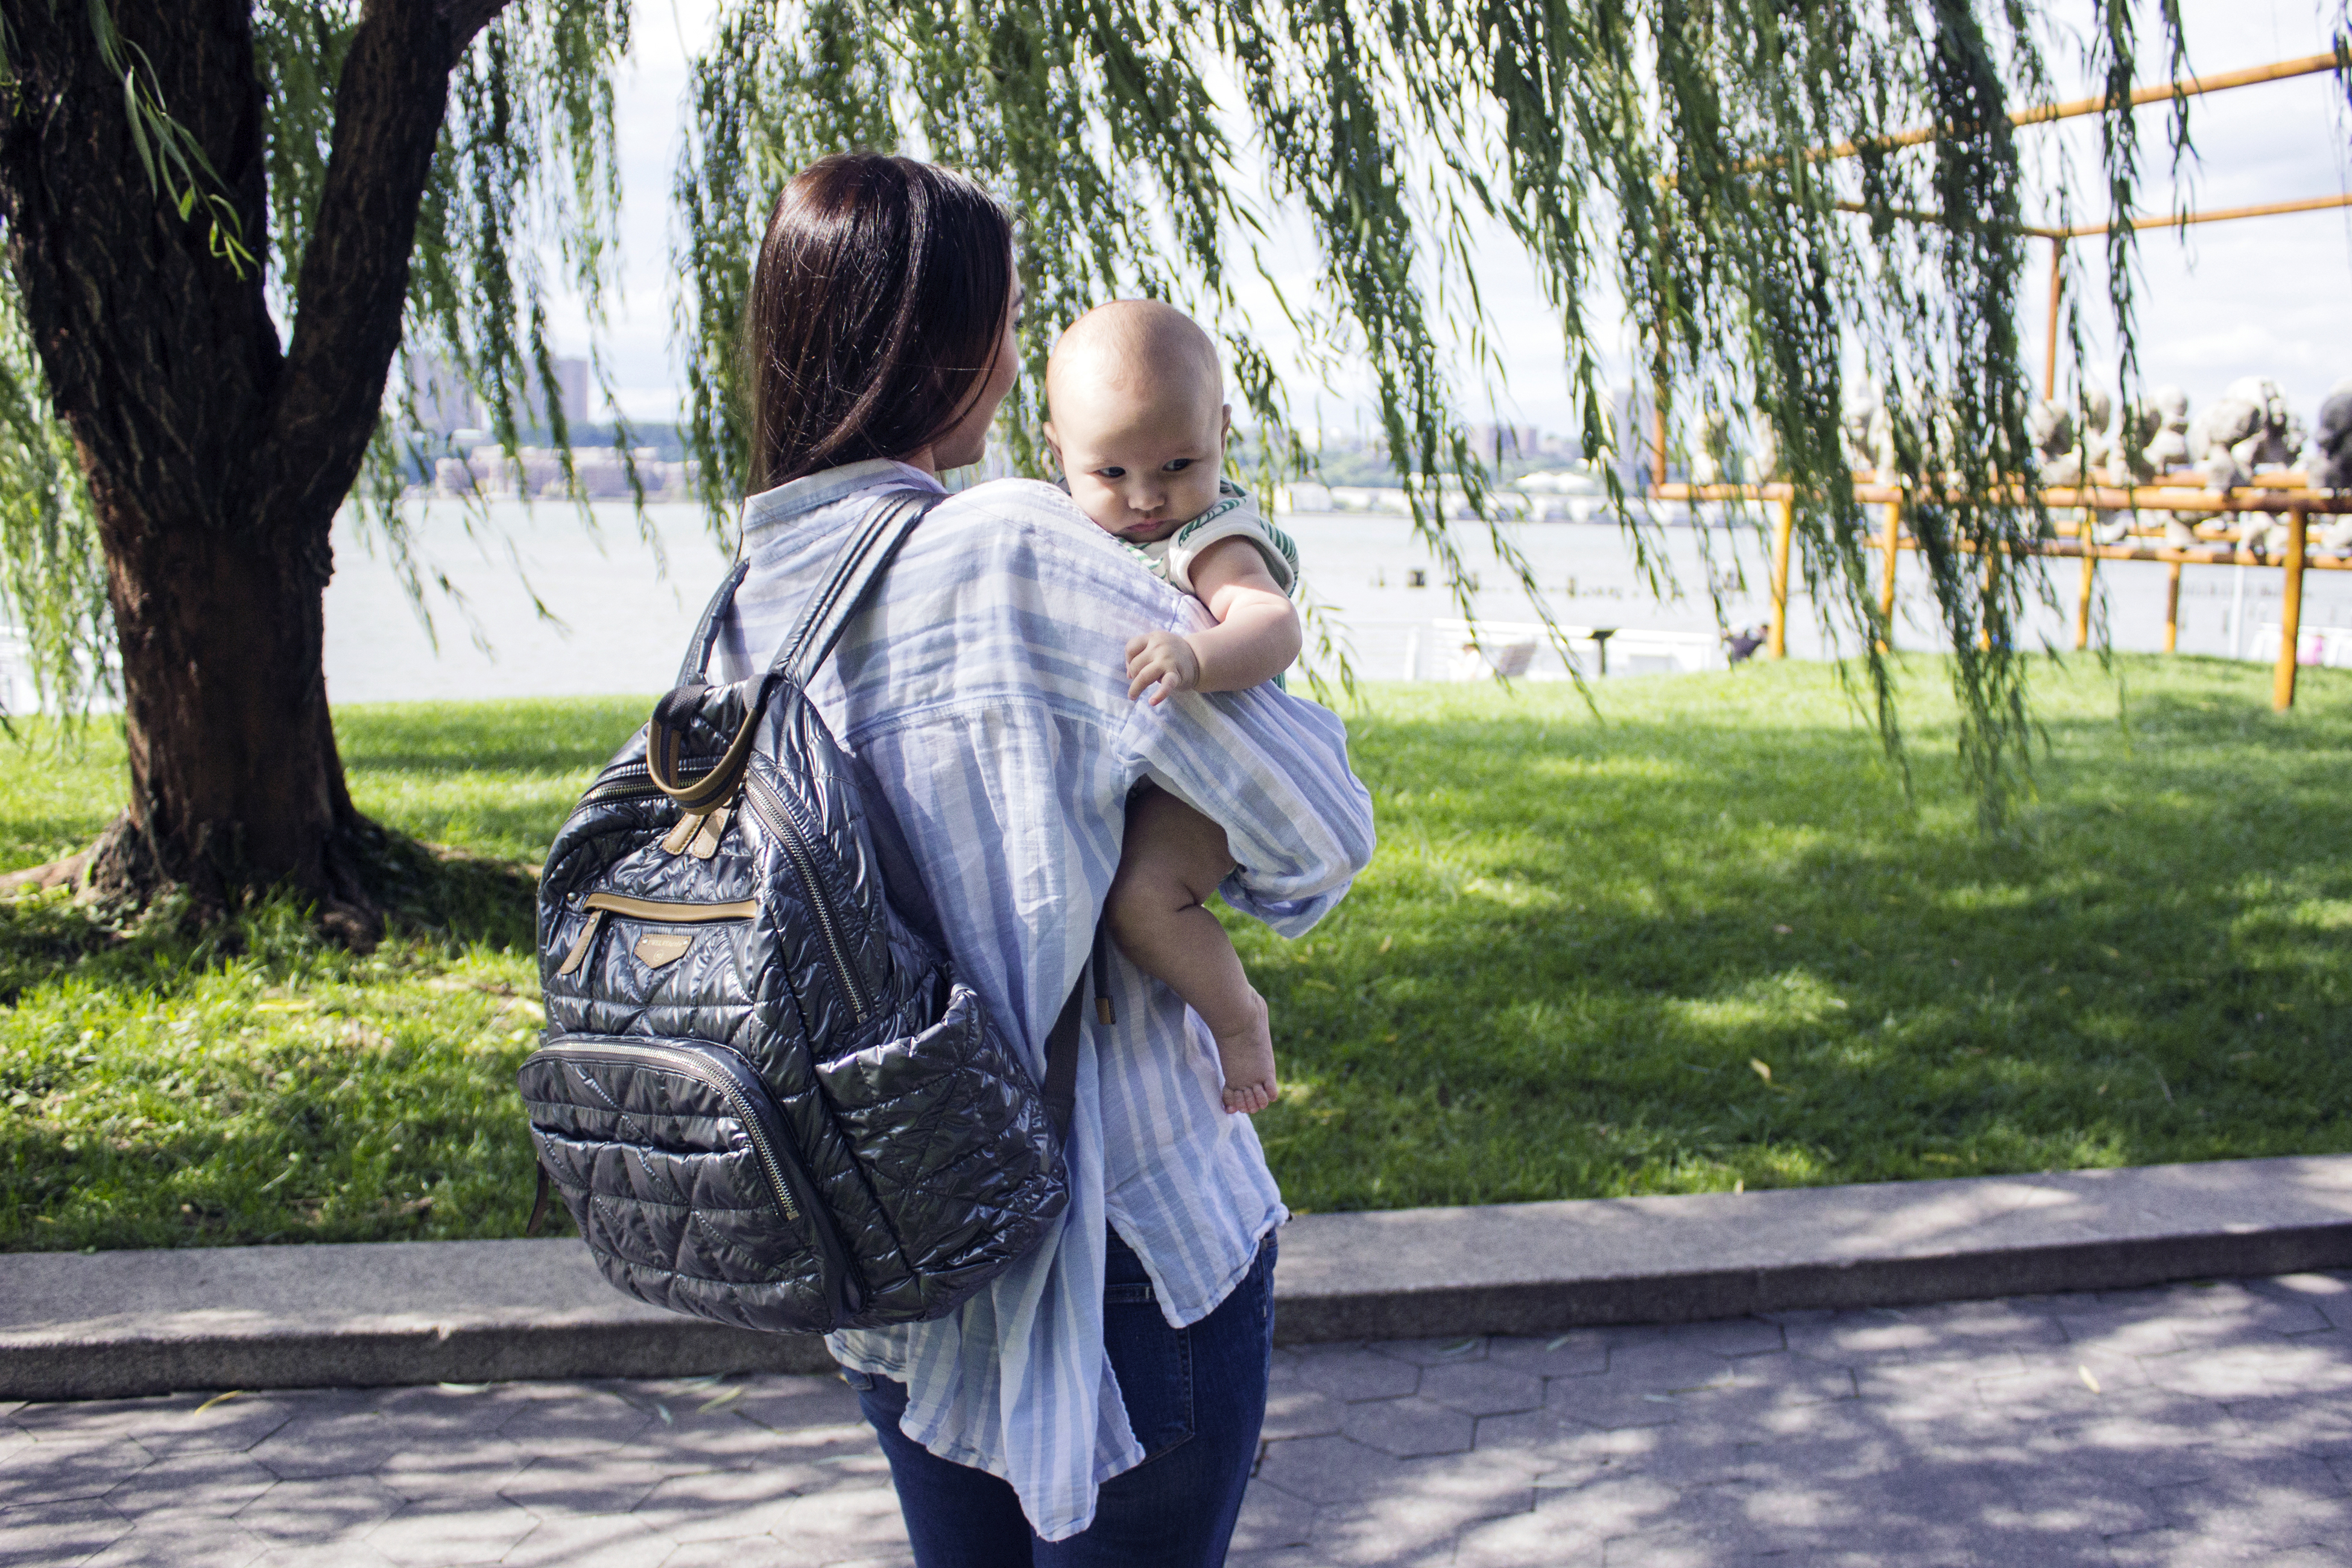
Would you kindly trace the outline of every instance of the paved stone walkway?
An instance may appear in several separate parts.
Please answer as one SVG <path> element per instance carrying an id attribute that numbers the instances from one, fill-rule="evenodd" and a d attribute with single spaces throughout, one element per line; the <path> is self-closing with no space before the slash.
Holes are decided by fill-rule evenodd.
<path id="1" fill-rule="evenodd" d="M 2017 1564 L 2023 1568 L 2352 1564 L 2352 1275 L 2347 1275 L 1575 1333 L 1558 1338 L 1318 1347 L 1278 1352 L 1276 1396 L 1234 1561 L 1252 1564 L 1448 1564 L 1470 1568 Z M 570 1384 L 254 1394 L 0 1408 L 0 1563 L 209 1568 L 489 1564 L 668 1568 L 903 1564 L 908 1557 L 885 1466 L 837 1380 L 778 1377 L 711 1383 Z"/>

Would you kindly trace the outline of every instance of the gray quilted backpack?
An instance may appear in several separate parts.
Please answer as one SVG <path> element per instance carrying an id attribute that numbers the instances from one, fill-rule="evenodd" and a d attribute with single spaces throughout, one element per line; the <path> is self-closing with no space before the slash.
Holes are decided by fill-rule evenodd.
<path id="1" fill-rule="evenodd" d="M 857 529 L 767 671 L 731 686 L 703 682 L 717 626 L 745 572 L 738 563 L 707 609 L 677 687 L 590 787 L 556 837 L 539 889 L 539 945 L 548 1034 L 518 1077 L 541 1166 L 541 1205 L 553 1186 L 611 1283 L 648 1303 L 753 1330 L 812 1332 L 927 1319 L 947 1312 L 1028 1250 L 1067 1204 L 1063 1152 L 1078 1024 L 1076 988 L 1049 1038 L 1047 1084 L 1041 1089 L 947 963 L 924 895 L 885 810 L 869 817 L 848 762 L 803 690 L 934 498 L 910 498 Z"/>

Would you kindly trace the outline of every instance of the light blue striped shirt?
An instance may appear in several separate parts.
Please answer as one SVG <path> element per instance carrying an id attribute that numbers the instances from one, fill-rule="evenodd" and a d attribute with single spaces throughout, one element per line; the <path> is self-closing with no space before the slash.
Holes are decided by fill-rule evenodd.
<path id="1" fill-rule="evenodd" d="M 1138 633 L 1209 625 L 1200 602 L 1155 580 L 1053 486 L 1013 479 L 987 483 L 946 500 L 917 529 L 867 614 L 846 635 L 810 692 L 837 738 L 873 774 L 914 853 L 957 967 L 1042 1078 L 1044 1037 L 1088 959 L 1092 931 L 1118 859 L 1129 791 L 1147 778 L 1223 825 L 1239 868 L 1222 888 L 1227 902 L 1296 938 L 1334 907 L 1374 847 L 1370 796 L 1348 767 L 1343 725 L 1324 708 L 1272 689 L 1176 697 L 1157 708 L 1127 698 L 1125 644 Z M 1287 1215 L 1249 1119 L 1223 1112 L 1219 1065 L 1209 1033 L 1172 994 L 1114 955 L 1115 1030 L 1087 1025 L 1078 1063 L 1068 1212 L 1055 1235 L 953 1314 L 930 1323 L 834 1334 L 828 1343 L 843 1363 L 908 1385 L 903 1431 L 934 1453 L 1007 1479 L 1040 1536 L 1065 1540 L 1092 1522 L 1099 1483 L 1141 1461 L 1105 1352 L 1101 1315 L 1106 1223 L 1139 1254 L 1171 1326 L 1199 1321 L 1241 1280 L 1264 1237 Z M 879 459 L 826 471 L 750 498 L 744 512 L 750 574 L 720 633 L 713 679 L 740 679 L 769 658 L 854 521 L 907 488 L 939 489 L 922 470 Z"/>

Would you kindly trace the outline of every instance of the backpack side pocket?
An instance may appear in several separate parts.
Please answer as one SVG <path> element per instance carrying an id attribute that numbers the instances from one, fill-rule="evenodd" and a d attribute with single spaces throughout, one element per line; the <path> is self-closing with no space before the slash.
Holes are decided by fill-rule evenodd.
<path id="1" fill-rule="evenodd" d="M 811 1185 L 771 1095 L 743 1059 L 726 1046 L 696 1039 L 561 1035 L 526 1060 L 517 1078 L 537 1152 L 607 1279 L 625 1292 L 652 1304 L 761 1331 L 826 1332 L 858 1310 L 860 1292 L 825 1209 L 811 1201 Z"/>

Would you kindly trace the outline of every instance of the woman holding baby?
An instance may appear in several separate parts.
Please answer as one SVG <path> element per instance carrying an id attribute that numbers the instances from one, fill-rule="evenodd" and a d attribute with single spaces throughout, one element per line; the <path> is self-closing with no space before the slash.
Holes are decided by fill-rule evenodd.
<path id="1" fill-rule="evenodd" d="M 1370 809 L 1333 716 L 1267 685 L 1297 654 L 1288 543 L 1219 479 L 1226 423 L 1214 345 L 1178 311 L 1132 301 L 1089 316 L 1055 353 L 1049 426 L 1069 487 L 1011 479 L 961 490 L 929 512 L 810 692 L 905 839 L 893 891 L 921 889 L 954 963 L 1042 1076 L 1044 1038 L 1082 969 L 1104 910 L 1125 961 L 1111 964 L 1117 1026 L 1086 1031 L 1068 1144 L 1072 1198 L 1059 1231 L 948 1318 L 828 1340 L 884 1446 L 920 1568 L 1049 1564 L 1202 1565 L 1222 1562 L 1255 1455 L 1270 1362 L 1275 1231 L 1286 1215 L 1248 1117 L 1276 1091 L 1267 1016 L 1206 904 L 1209 893 L 1295 937 L 1332 909 L 1372 849 Z M 1020 293 L 1005 213 L 962 176 L 908 160 L 857 154 L 820 161 L 779 196 L 761 250 L 749 315 L 755 490 L 744 505 L 746 580 L 718 642 L 724 679 L 762 666 L 854 524 L 982 455 L 991 420 L 1015 381 Z"/>

